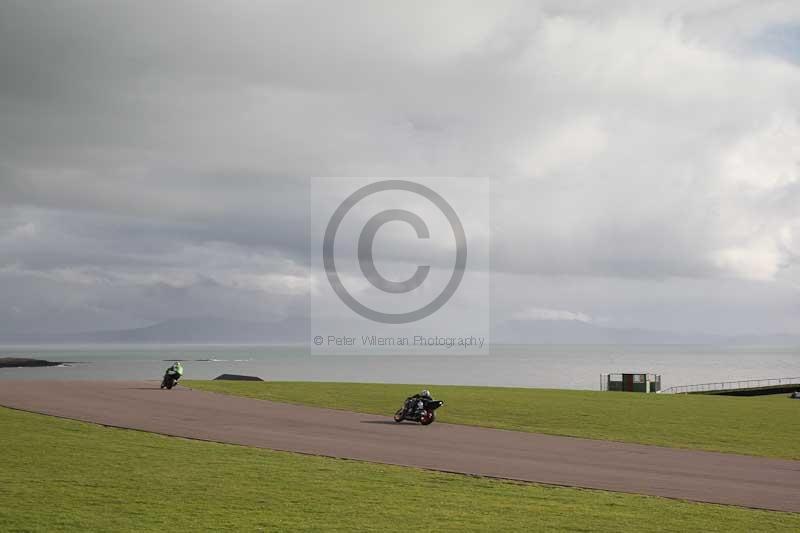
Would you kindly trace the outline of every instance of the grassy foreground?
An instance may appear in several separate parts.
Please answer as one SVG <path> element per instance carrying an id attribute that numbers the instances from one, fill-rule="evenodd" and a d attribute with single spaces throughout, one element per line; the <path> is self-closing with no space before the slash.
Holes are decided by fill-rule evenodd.
<path id="1" fill-rule="evenodd" d="M 559 530 L 582 531 L 639 531 L 645 524 L 648 531 L 797 531 L 800 527 L 800 514 L 770 512 L 606 492 L 521 484 L 412 469 L 187 440 L 134 431 L 115 429 L 0 408 L 0 531 L 136 531 L 159 530 L 182 531 L 220 530 L 243 531 L 366 531 L 370 530 L 503 531 Z"/>
<path id="2" fill-rule="evenodd" d="M 787 399 L 785 395 L 754 397 L 737 397 L 698 395 L 664 395 L 562 390 L 444 386 L 430 386 L 435 398 L 445 400 L 445 406 L 437 412 L 438 421 L 542 433 L 785 458 L 800 459 L 800 402 Z M 188 381 L 186 385 L 198 389 L 277 401 L 335 408 L 391 416 L 407 396 L 422 389 L 422 385 L 360 384 L 309 382 Z"/>

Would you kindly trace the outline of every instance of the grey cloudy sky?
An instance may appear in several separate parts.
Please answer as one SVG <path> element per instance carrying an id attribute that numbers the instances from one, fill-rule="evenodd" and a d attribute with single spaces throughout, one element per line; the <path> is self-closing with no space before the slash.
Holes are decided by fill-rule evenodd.
<path id="1" fill-rule="evenodd" d="M 800 5 L 794 1 L 693 1 L 668 2 L 129 2 L 2 2 L 0 15 L 0 331 L 75 331 L 139 326 L 170 318 L 216 314 L 264 321 L 302 315 L 314 281 L 308 277 L 308 178 L 312 176 L 486 176 L 492 178 L 492 315 L 495 320 L 578 320 L 608 326 L 725 333 L 800 333 Z"/>

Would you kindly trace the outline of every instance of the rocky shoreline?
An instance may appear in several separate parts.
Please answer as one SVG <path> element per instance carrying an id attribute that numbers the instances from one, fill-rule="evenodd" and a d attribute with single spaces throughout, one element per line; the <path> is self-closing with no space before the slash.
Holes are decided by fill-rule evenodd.
<path id="1" fill-rule="evenodd" d="M 39 359 L 15 357 L 0 357 L 0 368 L 9 368 L 32 367 L 48 367 L 61 365 L 64 362 L 53 362 Z"/>

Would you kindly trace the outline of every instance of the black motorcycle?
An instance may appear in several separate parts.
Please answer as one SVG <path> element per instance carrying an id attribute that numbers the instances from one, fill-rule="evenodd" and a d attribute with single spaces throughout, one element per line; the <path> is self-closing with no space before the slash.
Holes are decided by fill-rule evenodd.
<path id="1" fill-rule="evenodd" d="M 404 403 L 403 407 L 396 412 L 394 416 L 394 421 L 398 423 L 407 420 L 418 422 L 423 425 L 428 425 L 434 422 L 435 418 L 435 410 L 442 406 L 444 402 L 439 400 L 435 400 L 422 398 L 408 398 Z"/>
<path id="2" fill-rule="evenodd" d="M 179 377 L 176 373 L 168 372 L 164 375 L 160 388 L 162 389 L 166 388 L 170 390 L 178 383 Z"/>

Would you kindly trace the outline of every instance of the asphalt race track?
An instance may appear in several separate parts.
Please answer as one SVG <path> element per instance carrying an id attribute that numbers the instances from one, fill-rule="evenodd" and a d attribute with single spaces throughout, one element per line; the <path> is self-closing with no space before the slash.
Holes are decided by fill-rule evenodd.
<path id="1" fill-rule="evenodd" d="M 800 513 L 800 461 L 784 460 L 554 436 L 436 423 L 427 427 L 411 423 L 395 424 L 387 413 L 387 417 L 269 402 L 178 388 L 171 391 L 160 390 L 157 382 L 93 381 L 0 381 L 0 405 L 111 426 L 136 429 L 174 436 L 468 474 L 552 484 L 626 492 Z"/>

